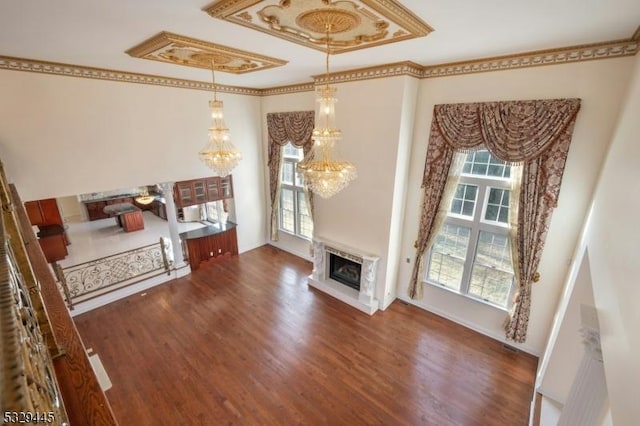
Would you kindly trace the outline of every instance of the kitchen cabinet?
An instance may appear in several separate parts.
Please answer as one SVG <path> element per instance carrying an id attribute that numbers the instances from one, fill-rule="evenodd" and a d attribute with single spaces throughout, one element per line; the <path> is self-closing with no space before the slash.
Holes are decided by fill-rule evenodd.
<path id="1" fill-rule="evenodd" d="M 62 225 L 63 223 L 55 198 L 47 199 L 29 201 L 24 203 L 28 218 L 31 224 L 37 226 L 58 225 Z"/>
<path id="2" fill-rule="evenodd" d="M 110 216 L 103 212 L 104 208 L 106 205 L 106 201 L 94 201 L 92 202 L 84 202 L 87 210 L 89 220 L 91 221 L 108 218 Z"/>
<path id="3" fill-rule="evenodd" d="M 205 182 L 207 194 L 207 199 L 212 200 L 219 199 L 220 195 L 220 181 L 219 177 L 212 177 L 205 179 Z"/>
<path id="4" fill-rule="evenodd" d="M 150 209 L 154 215 L 158 216 L 162 219 L 167 220 L 166 207 L 165 203 L 157 199 L 152 203 L 150 205 Z"/>
<path id="5" fill-rule="evenodd" d="M 69 243 L 66 237 L 66 234 L 62 225 L 54 224 L 44 226 L 40 224 L 37 234 L 39 244 L 48 263 L 50 263 L 62 260 L 69 254 L 66 247 Z"/>
<path id="6" fill-rule="evenodd" d="M 233 196 L 233 192 L 232 179 L 231 175 L 228 175 L 228 176 L 220 178 L 220 182 L 221 196 L 219 199 L 223 199 L 232 198 Z"/>
<path id="7" fill-rule="evenodd" d="M 107 199 L 90 201 L 85 201 L 84 204 L 87 210 L 89 220 L 91 221 L 103 219 L 111 217 L 108 214 L 104 213 L 104 208 L 108 205 L 118 204 L 125 203 L 134 203 L 134 198 L 130 196 L 126 196 L 124 197 L 116 197 Z"/>
<path id="8" fill-rule="evenodd" d="M 174 198 L 176 205 L 180 208 L 203 203 L 210 202 L 233 197 L 233 188 L 231 175 L 224 177 L 217 177 L 217 176 L 200 179 L 176 182 L 174 186 Z"/>

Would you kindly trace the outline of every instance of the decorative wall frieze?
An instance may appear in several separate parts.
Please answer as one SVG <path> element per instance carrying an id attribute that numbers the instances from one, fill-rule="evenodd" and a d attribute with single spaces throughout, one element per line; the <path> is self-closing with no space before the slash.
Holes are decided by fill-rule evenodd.
<path id="1" fill-rule="evenodd" d="M 189 89 L 213 91 L 212 83 L 137 73 L 59 63 L 4 56 L 0 56 L 0 69 L 31 72 L 46 74 L 75 77 L 143 84 Z M 261 96 L 261 90 L 236 86 L 229 86 L 217 84 L 216 88 L 218 92 L 243 95 Z"/>
<path id="2" fill-rule="evenodd" d="M 399 76 L 409 76 L 417 78 L 422 78 L 422 66 L 409 61 L 363 68 L 341 72 L 329 73 L 328 80 L 329 84 L 355 81 L 379 78 L 385 78 Z M 316 84 L 327 84 L 327 79 L 326 74 L 312 76 Z"/>
<path id="3" fill-rule="evenodd" d="M 298 84 L 282 86 L 274 87 L 273 88 L 261 89 L 261 95 L 264 96 L 278 95 L 295 93 L 313 91 L 316 89 L 314 83 L 301 83 L 303 84 Z"/>
<path id="4" fill-rule="evenodd" d="M 640 49 L 640 27 L 631 38 L 626 39 L 561 48 L 459 62 L 424 66 L 409 61 L 362 68 L 329 74 L 329 83 L 343 83 L 370 79 L 400 76 L 408 76 L 421 79 L 434 78 L 476 73 L 526 68 L 547 65 L 554 65 L 602 59 L 608 59 L 636 55 Z M 5 56 L 0 56 L 0 69 L 115 81 L 190 89 L 213 91 L 212 83 L 145 74 L 67 64 Z M 236 86 L 217 85 L 217 90 L 222 93 L 255 96 L 267 96 L 311 91 L 315 91 L 315 85 L 326 83 L 326 74 L 312 76 L 311 82 L 260 89 Z"/>
<path id="5" fill-rule="evenodd" d="M 639 50 L 639 41 L 633 37 L 628 39 L 608 42 L 581 45 L 555 49 L 543 50 L 514 55 L 507 55 L 476 60 L 442 64 L 431 66 L 424 66 L 421 78 L 429 78 L 485 72 L 524 68 L 546 65 L 551 65 L 599 59 L 606 59 L 625 56 L 634 56 Z"/>

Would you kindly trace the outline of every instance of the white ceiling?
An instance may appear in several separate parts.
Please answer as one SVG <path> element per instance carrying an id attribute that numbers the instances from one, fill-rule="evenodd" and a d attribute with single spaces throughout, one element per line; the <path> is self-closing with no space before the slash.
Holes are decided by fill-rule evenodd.
<path id="1" fill-rule="evenodd" d="M 201 9 L 213 2 L 205 0 L 5 0 L 0 2 L 0 55 L 17 57 L 201 81 L 210 81 L 210 73 L 204 70 L 129 57 L 125 51 L 161 31 L 165 31 L 286 60 L 288 64 L 278 68 L 239 75 L 216 73 L 217 83 L 255 88 L 264 88 L 312 81 L 311 76 L 324 73 L 324 53 L 238 25 L 210 17 Z M 537 50 L 629 38 L 640 24 L 640 0 L 400 0 L 403 4 L 436 30 L 429 35 L 417 39 L 331 56 L 331 72 L 409 60 L 424 66 Z"/>

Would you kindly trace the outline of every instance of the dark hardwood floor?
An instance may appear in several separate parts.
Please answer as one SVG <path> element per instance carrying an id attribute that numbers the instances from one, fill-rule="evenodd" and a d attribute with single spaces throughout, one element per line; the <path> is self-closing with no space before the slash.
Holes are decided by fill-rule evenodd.
<path id="1" fill-rule="evenodd" d="M 527 425 L 537 359 L 529 355 L 505 350 L 500 343 L 428 312 L 396 301 L 387 310 L 371 317 L 306 285 L 311 263 L 266 245 L 224 262 L 204 266 L 190 275 L 77 317 L 76 323 L 85 344 L 99 354 L 114 386 L 106 394 L 121 425 L 200 425 L 237 424 L 286 425 L 295 424 L 466 425 Z"/>

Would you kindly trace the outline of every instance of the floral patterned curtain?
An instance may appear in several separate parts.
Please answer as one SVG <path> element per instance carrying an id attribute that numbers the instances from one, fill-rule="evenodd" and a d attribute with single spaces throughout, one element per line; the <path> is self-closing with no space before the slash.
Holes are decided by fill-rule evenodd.
<path id="1" fill-rule="evenodd" d="M 271 208 L 271 239 L 276 242 L 279 238 L 277 225 L 280 187 L 280 176 L 282 164 L 282 147 L 290 142 L 294 145 L 302 148 L 305 156 L 311 150 L 313 142 L 311 138 L 314 125 L 314 111 L 299 111 L 295 112 L 289 112 L 267 113 L 268 141 L 268 159 L 270 194 Z M 312 194 L 305 190 L 309 212 L 313 217 L 313 201 Z"/>
<path id="2" fill-rule="evenodd" d="M 557 200 L 576 117 L 580 107 L 580 99 L 558 99 L 554 100 L 539 100 L 435 105 L 431 130 L 422 183 L 424 194 L 418 237 L 416 244 L 416 257 L 408 294 L 413 298 L 419 297 L 422 278 L 423 259 L 433 234 L 438 232 L 434 225 L 439 203 L 443 194 L 454 152 L 471 151 L 485 147 L 496 157 L 510 164 L 523 164 L 518 212 L 519 216 L 513 244 L 515 248 L 514 267 L 519 293 L 510 318 L 505 327 L 507 337 L 517 342 L 525 342 L 531 301 L 531 283 L 537 279 L 537 270 L 553 210 L 557 205 Z"/>

